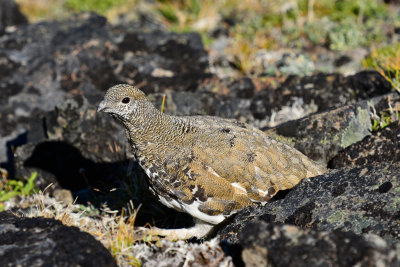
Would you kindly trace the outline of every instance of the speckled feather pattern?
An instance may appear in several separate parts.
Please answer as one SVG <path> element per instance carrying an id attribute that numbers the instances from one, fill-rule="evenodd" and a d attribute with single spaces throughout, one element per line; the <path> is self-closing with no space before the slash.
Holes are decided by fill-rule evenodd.
<path id="1" fill-rule="evenodd" d="M 267 202 L 277 191 L 291 188 L 304 178 L 313 177 L 326 172 L 325 168 L 317 164 L 295 149 L 266 135 L 258 129 L 237 121 L 208 116 L 171 116 L 161 113 L 148 101 L 143 92 L 129 85 L 118 85 L 109 89 L 98 109 L 109 113 L 124 124 L 127 137 L 135 153 L 140 165 L 147 173 L 152 191 L 165 205 L 190 214 L 196 218 L 211 224 L 217 224 L 233 213 L 248 205 Z M 124 98 L 129 98 L 129 103 L 122 103 Z"/>

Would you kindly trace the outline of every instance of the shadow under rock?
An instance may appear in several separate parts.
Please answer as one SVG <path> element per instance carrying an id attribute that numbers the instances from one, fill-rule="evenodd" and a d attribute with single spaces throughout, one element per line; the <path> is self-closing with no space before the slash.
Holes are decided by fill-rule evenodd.
<path id="1" fill-rule="evenodd" d="M 127 159 L 120 161 L 108 163 L 104 162 L 98 162 L 85 158 L 77 148 L 65 142 L 55 141 L 48 141 L 36 145 L 30 156 L 24 162 L 24 167 L 37 168 L 53 175 L 60 187 L 70 190 L 77 199 L 77 203 L 86 205 L 91 204 L 97 208 L 101 207 L 106 203 L 109 208 L 115 210 L 120 210 L 128 205 L 131 200 L 135 208 L 142 204 L 134 225 L 144 225 L 148 223 L 159 227 L 172 228 L 188 227 L 193 223 L 192 218 L 188 215 L 168 208 L 159 203 L 152 195 L 148 189 L 146 175 L 137 163 Z"/>
<path id="2" fill-rule="evenodd" d="M 13 159 L 13 152 L 16 146 L 17 147 L 23 145 L 27 143 L 27 133 L 25 132 L 20 134 L 15 138 L 6 142 L 6 153 L 7 161 L 1 163 L 1 167 L 6 169 L 9 173 L 10 177 L 14 177 L 15 175 L 15 171 Z"/>
<path id="3" fill-rule="evenodd" d="M 100 188 L 104 187 L 106 183 L 123 175 L 123 173 L 128 165 L 128 161 L 109 163 L 97 163 L 82 156 L 81 152 L 73 146 L 65 142 L 55 141 L 39 143 L 34 149 L 31 155 L 24 162 L 24 167 L 33 167 L 42 169 L 53 174 L 56 178 L 59 185 L 63 188 L 76 192 L 87 187 L 91 187 Z"/>

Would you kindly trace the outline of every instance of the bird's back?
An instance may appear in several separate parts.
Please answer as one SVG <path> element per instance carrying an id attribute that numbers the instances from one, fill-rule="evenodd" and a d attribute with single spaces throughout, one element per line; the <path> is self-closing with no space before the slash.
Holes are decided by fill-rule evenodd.
<path id="1" fill-rule="evenodd" d="M 227 216 L 244 207 L 256 203 L 265 203 L 280 190 L 291 188 L 304 178 L 316 176 L 325 172 L 325 168 L 312 161 L 295 149 L 266 135 L 258 129 L 237 121 L 208 116 L 187 116 L 183 117 L 171 117 L 177 126 L 176 130 L 171 136 L 171 141 L 167 148 L 162 149 L 150 157 L 155 159 L 151 166 L 147 166 L 148 174 L 156 173 L 152 180 L 154 189 L 162 202 L 168 206 L 185 211 L 194 216 L 210 223 L 219 223 Z"/>

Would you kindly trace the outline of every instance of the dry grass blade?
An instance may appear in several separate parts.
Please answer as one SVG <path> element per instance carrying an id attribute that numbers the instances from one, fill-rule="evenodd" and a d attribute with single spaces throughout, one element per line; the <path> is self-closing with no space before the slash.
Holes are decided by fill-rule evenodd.
<path id="1" fill-rule="evenodd" d="M 164 110 L 165 103 L 166 95 L 163 95 L 162 103 L 161 108 L 161 110 L 159 111 L 163 112 Z"/>

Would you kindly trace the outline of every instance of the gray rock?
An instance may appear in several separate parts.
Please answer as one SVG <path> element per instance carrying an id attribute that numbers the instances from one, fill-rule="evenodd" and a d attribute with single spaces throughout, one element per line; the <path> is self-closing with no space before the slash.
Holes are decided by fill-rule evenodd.
<path id="1" fill-rule="evenodd" d="M 108 250 L 102 244 L 89 234 L 81 231 L 75 227 L 69 227 L 56 220 L 37 217 L 38 218 L 20 218 L 15 216 L 8 212 L 2 212 L 0 215 L 0 265 L 3 266 L 117 266 L 116 262 Z"/>
<path id="2" fill-rule="evenodd" d="M 345 166 L 360 167 L 364 167 L 370 165 L 378 165 L 384 162 L 391 163 L 400 162 L 400 148 L 399 144 L 400 136 L 400 123 L 397 121 L 378 131 L 372 132 L 372 135 L 365 138 L 361 141 L 350 146 L 339 152 L 340 153 L 330 161 L 328 166 L 331 168 L 340 168 Z"/>
<path id="3" fill-rule="evenodd" d="M 72 110 L 76 101 L 80 112 L 82 104 L 94 107 L 98 104 L 107 88 L 118 83 L 136 83 L 148 92 L 171 89 L 178 90 L 190 90 L 196 87 L 198 81 L 207 77 L 208 58 L 199 34 L 179 34 L 156 31 L 148 33 L 138 32 L 129 32 L 126 28 L 121 32 L 107 24 L 105 18 L 92 13 L 83 13 L 65 21 L 44 22 L 19 26 L 14 31 L 5 33 L 0 39 L 0 89 L 2 93 L 0 97 L 0 163 L 12 164 L 12 148 L 35 140 L 26 140 L 37 130 L 31 126 L 40 128 L 46 112 L 57 110 L 61 105 L 71 105 Z M 32 120 L 41 121 L 33 126 Z M 48 136 L 35 136 L 43 139 Z M 73 138 L 71 131 L 69 138 Z"/>
<path id="4" fill-rule="evenodd" d="M 400 260 L 395 248 L 378 236 L 371 234 L 364 234 L 358 235 L 351 232 L 346 232 L 338 230 L 330 231 L 318 231 L 307 229 L 303 230 L 295 226 L 285 225 L 268 224 L 262 221 L 256 221 L 246 225 L 240 235 L 240 243 L 243 249 L 241 254 L 244 263 L 246 267 L 255 266 L 336 266 L 340 267 L 349 266 L 399 266 Z"/>
<path id="5" fill-rule="evenodd" d="M 285 141 L 309 157 L 315 160 L 326 164 L 342 150 L 350 145 L 358 142 L 371 134 L 372 126 L 372 110 L 375 109 L 377 113 L 389 108 L 388 99 L 391 99 L 391 105 L 395 106 L 400 100 L 400 95 L 396 93 L 390 93 L 385 95 L 375 97 L 368 100 L 364 100 L 360 101 L 355 104 L 343 106 L 339 108 L 316 114 L 282 124 L 274 128 L 264 131 L 269 135 Z"/>
<path id="6" fill-rule="evenodd" d="M 204 79 L 212 77 L 208 70 L 208 56 L 202 42 L 201 37 L 198 33 L 189 33 L 181 34 L 158 31 L 147 32 L 133 31 L 128 31 L 121 33 L 117 40 L 118 50 L 118 55 L 115 59 L 120 60 L 119 56 L 122 60 L 121 68 L 115 70 L 120 80 L 130 83 L 136 82 L 146 93 L 173 91 L 184 91 L 195 90 Z"/>
<path id="7" fill-rule="evenodd" d="M 186 266 L 199 267 L 203 266 L 216 267 L 233 267 L 232 259 L 224 253 L 217 239 L 213 239 L 204 243 L 200 243 L 181 241 L 173 241 L 163 240 L 154 244 L 140 244 L 138 243 L 134 245 L 134 249 L 138 252 L 136 256 L 144 266 L 153 267 Z"/>
<path id="8" fill-rule="evenodd" d="M 400 175 L 400 163 L 377 166 L 370 166 L 363 168 L 345 169 L 335 170 L 323 175 L 304 180 L 296 186 L 282 199 L 277 199 L 262 206 L 254 206 L 246 208 L 237 214 L 230 223 L 219 230 L 218 234 L 221 238 L 233 243 L 238 243 L 238 234 L 245 225 L 256 220 L 260 220 L 269 223 L 281 223 L 292 224 L 302 228 L 308 228 L 320 231 L 329 231 L 336 230 L 351 231 L 357 234 L 370 233 L 378 235 L 391 243 L 400 242 Z"/>
<path id="9" fill-rule="evenodd" d="M 318 111 L 321 112 L 335 107 L 338 108 L 344 105 L 354 104 L 359 101 L 389 93 L 393 90 L 390 84 L 382 75 L 375 71 L 362 71 L 352 75 L 346 76 L 338 74 L 318 74 L 310 76 L 289 76 L 276 92 L 278 104 L 289 100 L 293 97 L 299 97 L 303 99 L 305 104 L 313 102 L 318 106 Z"/>

